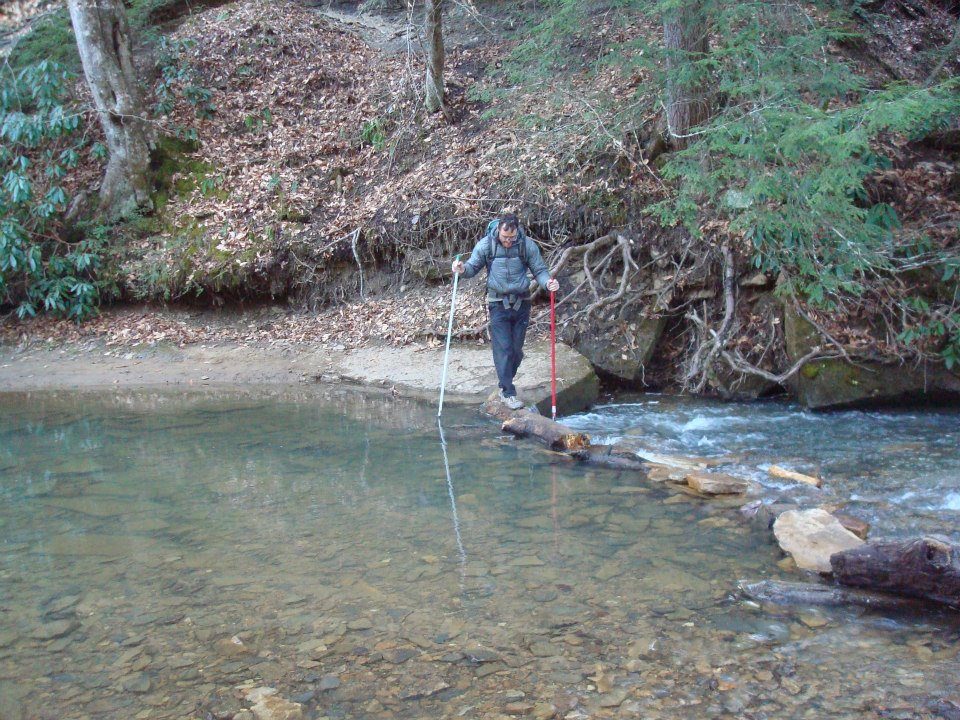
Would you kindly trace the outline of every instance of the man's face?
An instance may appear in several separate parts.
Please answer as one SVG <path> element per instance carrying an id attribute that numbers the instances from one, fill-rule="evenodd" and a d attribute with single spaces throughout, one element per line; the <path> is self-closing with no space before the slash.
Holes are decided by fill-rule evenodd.
<path id="1" fill-rule="evenodd" d="M 509 249 L 515 241 L 518 233 L 517 228 L 507 229 L 501 225 L 499 228 L 499 239 L 501 243 L 505 248 Z"/>

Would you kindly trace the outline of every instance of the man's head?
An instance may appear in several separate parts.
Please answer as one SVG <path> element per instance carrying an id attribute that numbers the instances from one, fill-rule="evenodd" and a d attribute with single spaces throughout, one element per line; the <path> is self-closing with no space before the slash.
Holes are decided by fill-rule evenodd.
<path id="1" fill-rule="evenodd" d="M 509 248 L 516 240 L 519 230 L 519 220 L 516 214 L 512 213 L 505 213 L 499 218 L 498 233 L 498 238 L 500 242 L 505 248 Z"/>

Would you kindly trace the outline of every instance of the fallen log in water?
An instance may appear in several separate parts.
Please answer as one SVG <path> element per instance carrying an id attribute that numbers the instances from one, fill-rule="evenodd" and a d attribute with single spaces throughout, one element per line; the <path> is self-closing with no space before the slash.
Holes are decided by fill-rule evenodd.
<path id="1" fill-rule="evenodd" d="M 521 437 L 533 436 L 554 450 L 565 451 L 578 450 L 589 446 L 591 440 L 587 434 L 577 432 L 566 426 L 534 413 L 527 411 L 519 411 L 501 425 L 503 430 Z"/>
<path id="2" fill-rule="evenodd" d="M 822 487 L 822 479 L 803 474 L 780 467 L 776 465 L 773 465 L 768 468 L 768 472 L 771 476 L 779 478 L 807 484 L 818 488 Z"/>
<path id="3" fill-rule="evenodd" d="M 629 451 L 618 452 L 616 445 L 592 445 L 573 451 L 572 456 L 582 462 L 622 470 L 634 470 L 641 471 L 646 476 L 648 472 L 648 464 Z"/>
<path id="4" fill-rule="evenodd" d="M 777 581 L 767 580 L 751 583 L 741 580 L 739 584 L 740 591 L 747 597 L 759 602 L 783 605 L 856 606 L 882 610 L 905 610 L 918 611 L 924 608 L 925 604 L 917 599 L 902 597 L 885 593 L 811 583 Z"/>
<path id="5" fill-rule="evenodd" d="M 833 575 L 842 585 L 884 591 L 915 598 L 920 598 L 960 608 L 960 547 L 940 536 L 927 536 L 915 540 L 874 542 L 833 554 L 830 559 Z"/>

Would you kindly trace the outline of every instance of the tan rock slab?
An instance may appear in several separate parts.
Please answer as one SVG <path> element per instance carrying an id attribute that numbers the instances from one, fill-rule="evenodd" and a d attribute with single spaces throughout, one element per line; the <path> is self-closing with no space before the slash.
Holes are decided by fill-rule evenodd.
<path id="1" fill-rule="evenodd" d="M 684 475 L 688 486 L 701 493 L 709 495 L 744 494 L 751 489 L 750 483 L 746 480 L 722 473 L 709 473 L 695 472 Z"/>
<path id="2" fill-rule="evenodd" d="M 348 351 L 335 361 L 333 369 L 338 380 L 376 387 L 392 388 L 400 394 L 434 400 L 438 399 L 443 366 L 444 347 L 430 348 L 412 346 L 403 348 L 361 348 Z M 451 344 L 444 401 L 471 404 L 482 404 L 489 394 L 497 390 L 497 379 L 489 346 Z M 562 415 L 586 409 L 598 397 L 599 381 L 588 359 L 562 342 L 556 346 L 558 412 Z M 536 404 L 542 414 L 549 416 L 551 392 L 550 381 L 550 350 L 548 342 L 531 342 L 524 347 L 524 360 L 515 379 L 519 397 L 528 405 Z"/>
<path id="3" fill-rule="evenodd" d="M 833 515 L 819 508 L 804 510 L 792 510 L 782 513 L 774 523 L 774 533 L 781 548 L 787 553 L 792 556 L 798 567 L 823 573 L 831 573 L 830 558 L 834 553 L 854 548 L 863 544 L 862 540 L 845 528 L 841 524 Z"/>
<path id="4" fill-rule="evenodd" d="M 870 529 L 870 524 L 863 520 L 845 514 L 835 513 L 834 515 L 845 528 L 863 540 L 866 540 Z"/>
<path id="5" fill-rule="evenodd" d="M 270 695 L 261 698 L 259 702 L 251 707 L 251 711 L 257 720 L 303 720 L 304 716 L 302 706 L 275 695 Z"/>

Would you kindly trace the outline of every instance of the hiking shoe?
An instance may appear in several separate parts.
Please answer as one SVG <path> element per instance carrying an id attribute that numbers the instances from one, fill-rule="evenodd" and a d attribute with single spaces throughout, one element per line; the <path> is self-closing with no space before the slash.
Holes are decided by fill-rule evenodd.
<path id="1" fill-rule="evenodd" d="M 524 404 L 515 396 L 504 396 L 501 392 L 501 398 L 504 403 L 509 409 L 513 410 L 517 410 L 523 408 Z"/>

